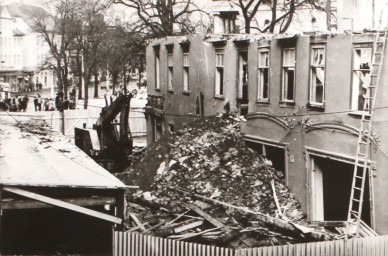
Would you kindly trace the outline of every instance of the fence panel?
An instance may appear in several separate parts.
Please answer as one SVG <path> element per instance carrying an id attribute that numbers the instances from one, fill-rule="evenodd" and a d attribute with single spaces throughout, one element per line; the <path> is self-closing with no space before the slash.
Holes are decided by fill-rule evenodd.
<path id="1" fill-rule="evenodd" d="M 65 135 L 72 137 L 74 136 L 74 127 L 82 128 L 84 123 L 85 123 L 87 127 L 92 127 L 96 122 L 100 115 L 101 109 L 93 108 L 88 109 L 64 110 L 65 130 Z M 142 109 L 131 109 L 129 116 L 129 125 L 131 132 L 134 137 L 146 135 L 146 121 L 144 113 Z M 47 112 L 44 118 L 56 131 L 61 131 L 61 123 L 62 121 L 58 111 L 51 112 Z"/>
<path id="2" fill-rule="evenodd" d="M 144 235 L 136 233 L 118 232 L 114 232 L 113 241 L 113 256 L 182 256 L 186 255 L 191 256 L 327 256 L 325 255 L 336 256 L 354 255 L 365 256 L 383 256 L 388 255 L 388 236 L 363 238 L 344 240 L 317 242 L 298 244 L 279 246 L 253 248 L 237 249 L 233 249 L 187 242 Z"/>

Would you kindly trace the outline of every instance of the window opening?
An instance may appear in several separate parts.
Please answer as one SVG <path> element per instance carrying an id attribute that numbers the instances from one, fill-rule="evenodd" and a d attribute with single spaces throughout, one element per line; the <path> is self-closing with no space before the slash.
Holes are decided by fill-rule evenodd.
<path id="1" fill-rule="evenodd" d="M 269 101 L 269 49 L 264 49 L 266 50 L 261 50 L 259 51 L 258 60 L 258 92 L 257 99 L 260 101 Z"/>
<path id="2" fill-rule="evenodd" d="M 223 96 L 223 88 L 224 70 L 224 52 L 219 51 L 219 52 L 216 53 L 216 70 L 215 89 L 215 95 L 218 96 Z"/>
<path id="3" fill-rule="evenodd" d="M 283 78 L 282 81 L 282 101 L 285 102 L 294 102 L 295 80 L 295 48 L 284 48 L 283 51 L 282 73 Z"/>
<path id="4" fill-rule="evenodd" d="M 183 55 L 183 90 L 184 92 L 188 92 L 189 90 L 189 54 L 188 52 L 184 52 Z"/>
<path id="5" fill-rule="evenodd" d="M 167 79 L 168 77 L 168 90 L 173 90 L 173 51 L 169 49 L 168 52 L 167 60 L 168 70 Z"/>
<path id="6" fill-rule="evenodd" d="M 369 88 L 371 81 L 371 74 L 370 76 L 372 57 L 372 45 L 370 44 L 363 47 L 359 46 L 355 48 L 353 54 L 353 66 L 352 97 L 351 106 L 352 110 L 363 110 L 366 97 L 371 97 L 371 92 Z M 367 99 L 367 108 L 369 105 L 369 99 Z"/>
<path id="7" fill-rule="evenodd" d="M 325 48 L 322 44 L 318 46 L 313 46 L 311 54 L 311 63 L 310 74 L 311 78 L 310 87 L 310 104 L 319 105 L 323 105 L 324 101 L 324 97 L 325 75 Z"/>

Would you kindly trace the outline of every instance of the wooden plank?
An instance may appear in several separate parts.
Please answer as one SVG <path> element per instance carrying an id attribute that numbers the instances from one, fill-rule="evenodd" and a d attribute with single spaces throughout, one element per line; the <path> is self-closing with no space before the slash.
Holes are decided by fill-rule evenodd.
<path id="1" fill-rule="evenodd" d="M 91 216 L 105 220 L 111 222 L 118 224 L 122 224 L 122 219 L 117 217 L 86 208 L 66 202 L 56 199 L 45 196 L 35 193 L 17 188 L 9 187 L 4 187 L 5 191 L 20 195 L 29 198 L 47 203 L 53 205 L 70 210 Z"/>
<path id="2" fill-rule="evenodd" d="M 216 219 L 211 216 L 207 213 L 194 204 L 190 203 L 183 203 L 186 207 L 194 211 L 202 217 L 206 219 L 208 221 L 215 226 L 219 228 L 224 227 L 225 225 Z"/>
<path id="3" fill-rule="evenodd" d="M 113 252 L 113 256 L 118 256 L 117 254 L 117 250 L 118 236 L 118 232 L 114 232 L 113 235 L 114 237 L 113 242 L 113 246 L 112 250 Z"/>
<path id="4" fill-rule="evenodd" d="M 194 228 L 202 225 L 204 221 L 203 220 L 199 220 L 199 221 L 190 222 L 190 223 L 179 226 L 175 228 L 174 227 L 174 232 L 177 233 L 178 233 Z"/>
<path id="5" fill-rule="evenodd" d="M 136 216 L 136 215 L 131 212 L 128 212 L 128 214 L 136 224 L 141 229 L 144 231 L 146 230 L 144 226 Z"/>
<path id="6" fill-rule="evenodd" d="M 214 229 L 210 229 L 199 232 L 193 233 L 187 233 L 180 235 L 172 235 L 167 238 L 182 240 L 180 239 L 186 239 L 190 238 L 203 234 L 214 231 L 219 229 L 221 228 L 212 228 Z"/>
<path id="7" fill-rule="evenodd" d="M 117 200 L 113 197 L 102 197 L 94 198 L 96 197 L 93 197 L 89 198 L 76 198 L 68 199 L 70 198 L 62 199 L 60 200 L 66 202 L 73 204 L 84 207 L 88 207 L 108 205 L 115 205 L 116 201 Z M 3 200 L 2 204 L 3 208 L 1 208 L 6 210 L 17 209 L 29 209 L 46 208 L 50 208 L 54 207 L 54 206 L 44 202 L 41 202 L 33 200 L 19 200 L 5 201 Z"/>

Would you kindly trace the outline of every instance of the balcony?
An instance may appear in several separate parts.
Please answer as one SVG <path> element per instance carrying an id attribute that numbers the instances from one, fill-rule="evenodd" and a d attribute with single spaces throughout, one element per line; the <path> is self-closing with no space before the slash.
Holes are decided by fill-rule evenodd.
<path id="1" fill-rule="evenodd" d="M 145 115 L 150 115 L 155 116 L 161 118 L 163 118 L 164 112 L 164 100 L 163 96 L 160 96 L 148 95 L 147 102 L 145 109 Z"/>

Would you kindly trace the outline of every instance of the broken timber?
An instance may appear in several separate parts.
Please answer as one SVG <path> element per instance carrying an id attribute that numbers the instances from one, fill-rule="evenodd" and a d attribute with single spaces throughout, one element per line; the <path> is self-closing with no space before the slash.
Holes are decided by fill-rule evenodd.
<path id="1" fill-rule="evenodd" d="M 122 219 L 117 217 L 86 208 L 70 203 L 60 200 L 41 195 L 36 193 L 17 188 L 9 187 L 7 186 L 3 188 L 5 192 L 6 191 L 9 192 L 29 198 L 46 203 L 52 205 L 60 207 L 77 212 L 81 213 L 98 218 L 118 224 L 122 224 Z"/>
<path id="2" fill-rule="evenodd" d="M 44 202 L 41 202 L 33 200 L 15 200 L 7 201 L 3 200 L 2 205 L 3 209 L 7 210 L 18 209 L 33 209 L 46 208 L 50 208 L 54 207 L 54 206 Z M 64 199 L 60 199 L 65 202 L 66 202 L 80 206 L 87 207 L 99 206 L 110 205 L 115 205 L 116 201 L 116 199 L 112 197 L 101 197 L 97 198 L 84 198 Z"/>
<path id="3" fill-rule="evenodd" d="M 266 224 L 272 226 L 289 231 L 296 233 L 300 233 L 300 229 L 296 227 L 290 222 L 272 217 L 259 212 L 252 211 L 246 208 L 240 207 L 223 202 L 203 196 L 191 193 L 180 188 L 174 187 L 172 189 L 188 194 L 200 200 L 204 200 L 211 203 L 221 205 L 225 207 L 230 208 L 246 213 L 250 214 L 255 215 L 257 219 Z M 318 240 L 329 240 L 329 236 L 325 234 L 316 231 L 310 230 L 310 232 L 306 234 L 312 238 Z"/>

